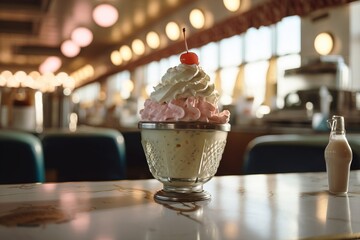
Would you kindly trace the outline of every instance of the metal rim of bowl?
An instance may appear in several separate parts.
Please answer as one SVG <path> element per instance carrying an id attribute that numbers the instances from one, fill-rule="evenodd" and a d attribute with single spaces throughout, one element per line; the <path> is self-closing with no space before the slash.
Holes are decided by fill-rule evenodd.
<path id="1" fill-rule="evenodd" d="M 152 122 L 140 121 L 138 124 L 138 128 L 141 129 L 158 129 L 156 130 L 163 129 L 168 129 L 172 130 L 181 129 L 189 129 L 200 130 L 198 129 L 207 130 L 215 130 L 226 131 L 230 131 L 231 127 L 232 126 L 228 123 L 222 124 L 213 123 L 199 122 Z"/>

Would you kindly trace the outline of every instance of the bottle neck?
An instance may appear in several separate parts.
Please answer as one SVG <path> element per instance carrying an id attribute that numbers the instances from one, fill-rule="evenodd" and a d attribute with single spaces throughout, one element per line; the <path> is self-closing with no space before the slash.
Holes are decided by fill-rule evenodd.
<path id="1" fill-rule="evenodd" d="M 341 116 L 337 116 L 335 115 L 331 118 L 333 119 L 328 120 L 328 122 L 331 128 L 331 135 L 345 135 L 345 127 L 344 118 Z"/>
<path id="2" fill-rule="evenodd" d="M 330 139 L 339 138 L 344 139 L 346 138 L 345 133 L 345 131 L 336 130 L 338 131 L 333 130 L 335 131 L 331 131 L 330 134 Z"/>

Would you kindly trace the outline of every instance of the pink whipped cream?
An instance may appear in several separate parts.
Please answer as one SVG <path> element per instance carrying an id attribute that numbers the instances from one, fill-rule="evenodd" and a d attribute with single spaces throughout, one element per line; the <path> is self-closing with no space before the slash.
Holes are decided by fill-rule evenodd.
<path id="1" fill-rule="evenodd" d="M 189 97 L 190 98 L 176 99 L 172 100 L 168 103 L 159 103 L 150 99 L 146 99 L 144 106 L 145 108 L 140 111 L 141 119 L 145 121 L 196 121 L 216 123 L 226 123 L 229 121 L 230 113 L 227 109 L 221 112 L 220 113 L 217 107 L 201 98 Z"/>
<path id="2" fill-rule="evenodd" d="M 151 94 L 150 99 L 145 100 L 144 109 L 140 110 L 141 121 L 188 121 L 186 122 L 195 121 L 223 124 L 229 122 L 230 112 L 227 110 L 220 112 L 218 108 L 217 103 L 219 96 L 215 88 L 213 83 L 210 83 L 210 77 L 197 65 L 192 65 L 180 64 L 179 66 L 170 68 L 162 78 L 161 82 L 154 88 L 154 92 Z"/>

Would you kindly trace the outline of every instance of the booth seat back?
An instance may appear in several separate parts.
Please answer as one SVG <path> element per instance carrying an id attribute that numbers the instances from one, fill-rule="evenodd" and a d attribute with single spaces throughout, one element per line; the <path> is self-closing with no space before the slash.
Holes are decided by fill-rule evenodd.
<path id="1" fill-rule="evenodd" d="M 126 147 L 127 170 L 127 179 L 148 179 L 153 177 L 149 169 L 144 151 L 141 141 L 141 131 L 123 131 L 122 134 L 124 136 Z"/>
<path id="2" fill-rule="evenodd" d="M 329 140 L 329 134 L 310 135 L 288 134 L 283 135 L 271 135 L 261 136 L 254 139 L 248 144 L 245 154 L 244 159 L 243 174 L 258 174 L 279 173 L 302 172 L 322 172 L 326 171 L 326 165 L 324 157 L 324 152 Z M 353 159 L 351 165 L 351 169 L 360 169 L 360 135 L 348 135 L 347 137 L 353 152 Z"/>
<path id="3" fill-rule="evenodd" d="M 45 176 L 43 152 L 40 139 L 30 133 L 14 130 L 0 130 L 0 184 L 34 183 L 39 182 L 44 182 Z"/>
<path id="4" fill-rule="evenodd" d="M 44 150 L 45 164 L 47 171 L 54 173 L 56 181 L 62 182 L 65 181 L 95 181 L 118 180 L 126 178 L 126 165 L 125 144 L 124 139 L 121 133 L 114 129 L 92 128 L 87 128 L 84 130 L 73 132 L 59 130 L 51 132 L 44 133 L 41 137 Z"/>

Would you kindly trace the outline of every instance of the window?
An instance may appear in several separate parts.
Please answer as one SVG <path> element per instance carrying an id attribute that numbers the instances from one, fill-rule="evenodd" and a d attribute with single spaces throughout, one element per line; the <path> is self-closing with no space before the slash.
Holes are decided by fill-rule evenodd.
<path id="1" fill-rule="evenodd" d="M 294 53 L 299 53 L 301 48 L 301 35 L 300 31 L 301 25 L 300 17 L 296 16 L 290 16 L 292 17 L 287 17 L 283 19 L 283 20 L 276 24 L 276 34 L 277 38 L 276 47 L 276 51 L 277 55 L 281 56 L 282 55 Z"/>
<path id="2" fill-rule="evenodd" d="M 131 80 L 130 79 L 130 72 L 128 71 L 124 71 L 113 75 L 108 78 L 107 83 L 107 95 L 106 104 L 109 106 L 114 104 L 118 101 L 119 95 L 119 93 L 122 99 L 127 99 L 130 95 L 132 89 L 129 86 Z"/>
<path id="3" fill-rule="evenodd" d="M 220 101 L 222 105 L 227 105 L 232 103 L 232 97 L 234 86 L 239 69 L 238 67 L 229 67 L 222 69 L 220 73 L 221 81 L 221 85 L 222 93 Z"/>
<path id="4" fill-rule="evenodd" d="M 221 40 L 219 43 L 220 51 L 219 56 L 220 54 L 220 67 L 224 68 L 225 67 L 232 67 L 240 65 L 242 61 L 242 43 L 240 35 L 236 35 L 236 36 Z"/>
<path id="5" fill-rule="evenodd" d="M 245 37 L 245 60 L 248 62 L 253 62 L 253 61 L 269 59 L 271 57 L 272 53 L 272 47 L 271 49 L 272 44 L 271 29 L 270 27 L 262 27 L 258 29 L 252 28 L 251 28 L 246 32 Z"/>
<path id="6" fill-rule="evenodd" d="M 161 79 L 162 76 L 160 72 L 160 66 L 159 62 L 154 62 L 156 61 L 149 63 L 146 68 L 145 79 L 145 81 L 146 91 L 149 96 L 152 91 L 153 91 L 153 87 L 159 83 Z"/>
<path id="7" fill-rule="evenodd" d="M 96 82 L 95 83 L 89 84 L 85 86 L 74 91 L 74 94 L 79 96 L 79 102 L 86 103 L 94 102 L 98 97 L 100 90 L 100 83 Z"/>
<path id="8" fill-rule="evenodd" d="M 168 58 L 169 62 L 169 67 L 173 67 L 179 65 L 180 63 L 180 54 L 178 55 L 174 55 Z"/>
<path id="9" fill-rule="evenodd" d="M 234 86 L 238 72 L 238 67 L 242 61 L 242 43 L 240 35 L 235 36 L 219 41 L 219 59 L 220 65 L 221 93 L 220 104 L 227 105 L 232 103 L 232 97 Z"/>
<path id="10" fill-rule="evenodd" d="M 269 63 L 268 61 L 260 61 L 251 63 L 245 65 L 245 95 L 254 97 L 254 109 L 262 104 L 264 100 L 265 88 L 266 75 Z"/>
<path id="11" fill-rule="evenodd" d="M 200 48 L 199 62 L 202 67 L 206 73 L 214 72 L 218 69 L 219 65 L 219 58 L 218 43 L 216 43 L 212 42 Z"/>
<path id="12" fill-rule="evenodd" d="M 174 67 L 172 66 L 171 66 L 169 62 L 169 58 L 164 58 L 166 59 L 161 59 L 159 63 L 159 65 L 160 77 L 162 77 L 167 71 L 170 67 Z M 159 80 L 160 81 L 162 79 L 159 79 Z"/>
<path id="13" fill-rule="evenodd" d="M 278 68 L 278 83 L 277 102 L 277 106 L 281 109 L 284 105 L 284 99 L 287 92 L 288 94 L 289 89 L 288 88 L 288 84 L 284 82 L 284 76 L 285 70 L 290 69 L 296 68 L 300 67 L 301 63 L 301 60 L 300 55 L 296 54 L 292 54 L 294 55 L 288 55 L 280 57 L 279 57 L 277 62 Z M 294 86 L 292 87 L 296 87 L 298 86 Z"/>

